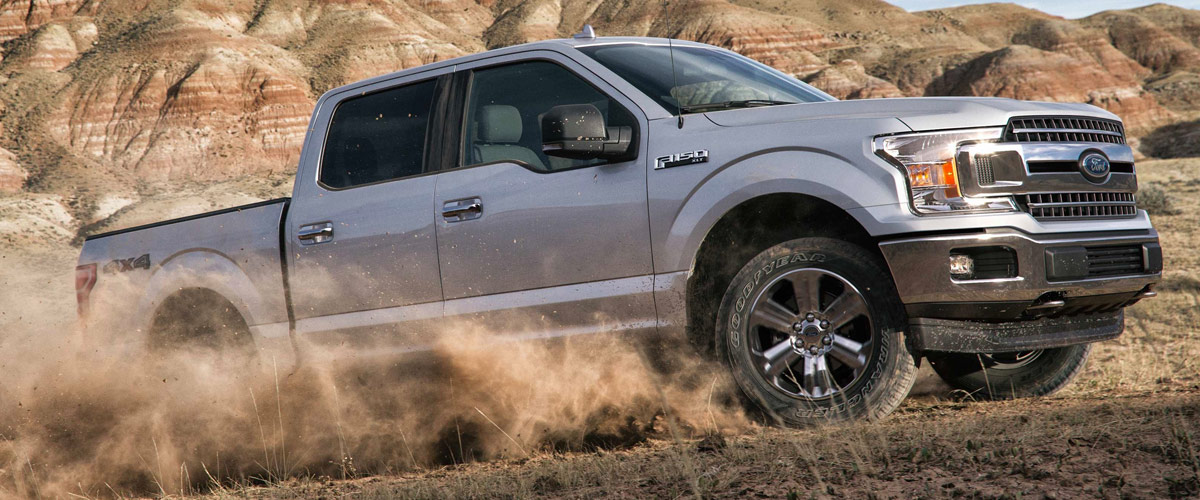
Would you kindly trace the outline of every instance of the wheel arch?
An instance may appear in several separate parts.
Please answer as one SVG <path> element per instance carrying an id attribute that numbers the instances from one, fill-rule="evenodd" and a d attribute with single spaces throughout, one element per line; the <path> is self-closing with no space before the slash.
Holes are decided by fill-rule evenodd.
<path id="1" fill-rule="evenodd" d="M 219 298 L 233 307 L 247 325 L 255 325 L 264 307 L 264 302 L 246 273 L 229 257 L 219 252 L 205 249 L 198 249 L 181 252 L 167 259 L 154 273 L 145 287 L 137 308 L 137 316 L 144 332 L 150 333 L 162 306 L 169 300 L 173 300 L 186 290 L 202 290 L 212 298 Z"/>
<path id="2" fill-rule="evenodd" d="M 862 208 L 879 205 L 894 205 L 903 198 L 904 182 L 894 167 L 866 162 L 855 162 L 831 152 L 802 147 L 791 147 L 761 151 L 737 158 L 705 176 L 683 197 L 677 210 L 670 214 L 659 215 L 653 225 L 661 229 L 655 231 L 661 239 L 661 244 L 657 245 L 655 259 L 657 272 L 687 270 L 692 268 L 702 245 L 719 222 L 736 207 L 759 197 L 781 194 L 792 194 L 826 203 L 852 218 L 858 228 L 878 227 L 880 222 L 872 219 L 870 213 Z"/>
<path id="3" fill-rule="evenodd" d="M 693 254 L 686 284 L 686 329 L 689 340 L 705 352 L 713 352 L 716 308 L 730 281 L 743 265 L 760 252 L 776 244 L 800 237 L 823 236 L 849 241 L 882 258 L 876 239 L 846 210 L 834 203 L 813 195 L 794 191 L 777 191 L 746 198 L 727 210 L 711 224 Z M 746 220 L 757 221 L 747 225 Z"/>

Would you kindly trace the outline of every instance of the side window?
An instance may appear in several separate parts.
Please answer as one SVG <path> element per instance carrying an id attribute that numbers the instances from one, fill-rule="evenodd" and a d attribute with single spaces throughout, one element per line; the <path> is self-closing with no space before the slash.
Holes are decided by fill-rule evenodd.
<path id="1" fill-rule="evenodd" d="M 323 154 L 319 180 L 327 187 L 339 189 L 415 175 L 423 172 L 427 130 L 429 126 L 436 85 L 435 79 L 349 99 L 339 104 L 333 115 Z"/>
<path id="2" fill-rule="evenodd" d="M 554 106 L 570 104 L 593 104 L 602 113 L 608 126 L 635 126 L 634 117 L 625 108 L 567 69 L 549 61 L 533 61 L 477 70 L 473 72 L 466 112 L 462 158 L 462 165 L 466 166 L 503 161 L 521 162 L 536 170 L 548 172 L 601 164 L 608 160 L 576 160 L 546 156 L 542 151 L 541 117 Z"/>

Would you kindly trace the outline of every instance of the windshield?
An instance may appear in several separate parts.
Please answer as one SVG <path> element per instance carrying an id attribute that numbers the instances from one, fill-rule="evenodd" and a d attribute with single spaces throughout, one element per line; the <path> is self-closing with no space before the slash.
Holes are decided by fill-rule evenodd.
<path id="1" fill-rule="evenodd" d="M 691 46 L 674 46 L 672 55 L 667 45 L 621 44 L 584 46 L 578 49 L 626 80 L 671 112 L 695 113 L 722 109 L 780 104 L 833 101 L 833 97 L 770 67 L 748 58 L 727 51 Z M 675 75 L 672 74 L 672 57 Z"/>

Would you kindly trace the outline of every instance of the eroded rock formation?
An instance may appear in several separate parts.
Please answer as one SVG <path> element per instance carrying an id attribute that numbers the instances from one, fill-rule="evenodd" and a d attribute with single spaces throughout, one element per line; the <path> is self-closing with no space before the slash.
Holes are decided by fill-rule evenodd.
<path id="1" fill-rule="evenodd" d="M 291 171 L 296 163 L 313 104 L 323 91 L 355 80 L 501 46 L 570 35 L 589 22 L 603 35 L 670 36 L 720 45 L 765 62 L 812 83 L 838 97 L 848 99 L 925 95 L 978 95 L 1091 103 L 1121 114 L 1133 134 L 1143 134 L 1172 122 L 1195 120 L 1200 99 L 1200 12 L 1160 5 L 1102 13 L 1080 20 L 1067 20 L 1013 5 L 984 5 L 911 13 L 877 0 L 679 0 L 647 2 L 612 0 L 231 0 L 223 3 L 200 0 L 101 2 L 82 0 L 0 0 L 0 149 L 0 190 L 59 194 L 83 212 L 108 193 L 127 195 L 153 183 L 216 179 Z"/>

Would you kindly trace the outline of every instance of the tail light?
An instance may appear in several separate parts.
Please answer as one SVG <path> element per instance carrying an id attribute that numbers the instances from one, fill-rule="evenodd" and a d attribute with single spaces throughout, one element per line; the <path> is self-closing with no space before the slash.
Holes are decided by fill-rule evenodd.
<path id="1" fill-rule="evenodd" d="M 89 308 L 89 302 L 90 294 L 94 287 L 97 281 L 97 264 L 91 264 L 76 266 L 75 285 L 77 304 L 77 309 L 78 315 L 82 318 L 87 316 Z"/>

